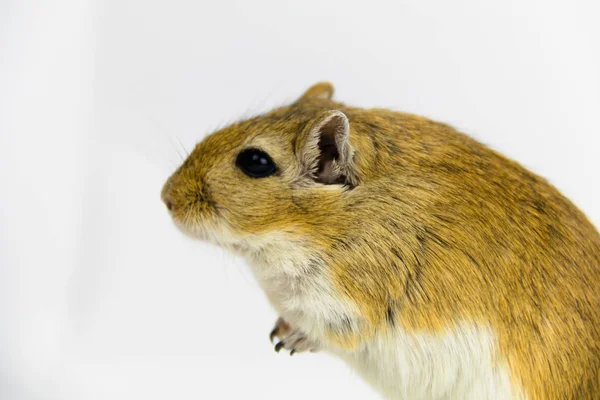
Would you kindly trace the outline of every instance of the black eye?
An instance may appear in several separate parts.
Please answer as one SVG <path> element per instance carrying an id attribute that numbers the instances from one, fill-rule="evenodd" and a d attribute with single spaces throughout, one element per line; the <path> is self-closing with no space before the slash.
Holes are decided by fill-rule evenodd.
<path id="1" fill-rule="evenodd" d="M 268 154 L 258 149 L 245 149 L 238 156 L 236 162 L 237 167 L 239 168 L 247 175 L 254 178 L 260 178 L 272 175 L 276 172 L 276 167 L 272 160 Z"/>

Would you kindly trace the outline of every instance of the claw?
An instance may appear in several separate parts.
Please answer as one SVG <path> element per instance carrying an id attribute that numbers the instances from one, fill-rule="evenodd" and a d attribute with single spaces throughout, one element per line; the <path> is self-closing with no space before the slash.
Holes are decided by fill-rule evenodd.
<path id="1" fill-rule="evenodd" d="M 290 353 L 290 356 L 293 356 L 296 352 L 295 348 L 294 350 L 293 348 Z"/>
<path id="2" fill-rule="evenodd" d="M 269 336 L 271 344 L 273 341 L 279 330 L 278 326 L 277 328 L 276 326 L 271 332 Z"/>
<path id="3" fill-rule="evenodd" d="M 280 342 L 278 342 L 275 346 L 275 350 L 276 352 L 280 352 L 281 348 L 283 348 L 284 344 L 281 340 Z"/>

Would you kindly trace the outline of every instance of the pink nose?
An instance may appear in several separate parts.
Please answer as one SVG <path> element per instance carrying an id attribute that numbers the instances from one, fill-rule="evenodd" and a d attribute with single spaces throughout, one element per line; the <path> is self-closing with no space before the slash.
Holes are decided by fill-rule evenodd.
<path id="1" fill-rule="evenodd" d="M 169 211 L 172 211 L 173 207 L 173 204 L 169 194 L 169 192 L 165 186 L 161 194 L 161 198 L 164 203 Z"/>

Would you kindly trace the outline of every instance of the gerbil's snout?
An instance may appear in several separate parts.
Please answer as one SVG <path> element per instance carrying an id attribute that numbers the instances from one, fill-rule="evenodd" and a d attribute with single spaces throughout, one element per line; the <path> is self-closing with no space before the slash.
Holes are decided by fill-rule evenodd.
<path id="1" fill-rule="evenodd" d="M 161 199 L 173 218 L 179 221 L 185 220 L 188 223 L 192 223 L 204 214 L 212 212 L 212 201 L 208 192 L 208 189 L 201 176 L 192 170 L 182 170 L 174 173 L 166 182 L 161 191 Z"/>

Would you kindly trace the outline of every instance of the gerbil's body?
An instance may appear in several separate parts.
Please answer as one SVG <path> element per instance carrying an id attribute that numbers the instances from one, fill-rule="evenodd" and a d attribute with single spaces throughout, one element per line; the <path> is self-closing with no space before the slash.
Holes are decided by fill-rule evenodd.
<path id="1" fill-rule="evenodd" d="M 162 194 L 177 224 L 188 233 L 226 247 L 246 258 L 270 301 L 282 318 L 274 332 L 282 339 L 280 346 L 295 351 L 324 349 L 340 356 L 389 399 L 599 399 L 600 391 L 600 235 L 582 213 L 546 181 L 450 127 L 420 117 L 388 111 L 351 108 L 331 100 L 332 87 L 326 83 L 313 86 L 296 103 L 226 128 L 204 139 L 166 184 Z M 274 168 L 255 167 L 250 159 Z"/>

